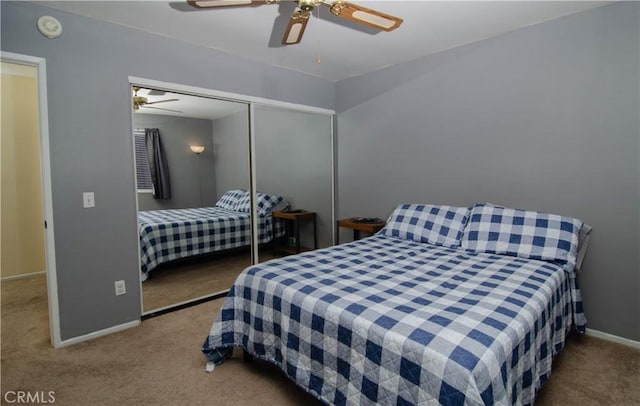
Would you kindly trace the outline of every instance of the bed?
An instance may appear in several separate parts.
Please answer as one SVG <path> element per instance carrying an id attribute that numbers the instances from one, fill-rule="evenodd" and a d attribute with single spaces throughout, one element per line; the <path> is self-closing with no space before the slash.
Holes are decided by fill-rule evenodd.
<path id="1" fill-rule="evenodd" d="M 165 210 L 140 211 L 138 215 L 142 281 L 146 280 L 150 271 L 160 265 L 174 260 L 233 249 L 251 245 L 251 237 L 250 194 L 245 190 L 231 190 L 226 192 L 213 207 Z M 258 243 L 269 243 L 273 237 L 271 211 L 283 203 L 283 198 L 279 196 L 257 193 L 258 235 Z M 282 234 L 281 227 L 276 227 L 276 234 Z"/>
<path id="2" fill-rule="evenodd" d="M 245 269 L 233 285 L 202 347 L 210 365 L 219 365 L 232 355 L 233 347 L 242 347 L 247 353 L 279 366 L 292 381 L 326 404 L 460 405 L 465 404 L 532 404 L 538 390 L 549 376 L 553 357 L 564 348 L 565 337 L 572 328 L 584 332 L 585 322 L 575 271 L 581 257 L 579 246 L 591 228 L 577 219 L 550 214 L 513 209 L 484 203 L 468 208 L 427 205 L 400 205 L 394 210 L 385 228 L 372 237 L 333 247 L 274 260 Z"/>

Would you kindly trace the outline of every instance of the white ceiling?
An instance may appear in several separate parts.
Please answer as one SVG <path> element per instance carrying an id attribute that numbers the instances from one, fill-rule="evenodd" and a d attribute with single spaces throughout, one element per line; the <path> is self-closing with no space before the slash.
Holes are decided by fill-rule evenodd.
<path id="1" fill-rule="evenodd" d="M 274 5 L 210 9 L 196 9 L 187 5 L 186 1 L 38 1 L 46 6 L 150 32 L 233 54 L 268 64 L 286 68 L 335 81 L 355 76 L 465 44 L 492 37 L 520 28 L 611 3 L 594 1 L 365 1 L 352 2 L 403 18 L 404 22 L 396 31 L 372 33 L 370 29 L 361 29 L 359 25 L 331 15 L 326 7 L 318 6 L 308 24 L 301 45 L 279 46 L 286 21 L 296 5 L 290 0 L 286 0 Z"/>

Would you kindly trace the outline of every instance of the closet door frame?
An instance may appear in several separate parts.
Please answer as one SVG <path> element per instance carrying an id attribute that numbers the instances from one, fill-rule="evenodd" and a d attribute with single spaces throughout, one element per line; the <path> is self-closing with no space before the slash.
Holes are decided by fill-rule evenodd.
<path id="1" fill-rule="evenodd" d="M 249 166 L 251 197 L 252 231 L 251 261 L 254 265 L 259 261 L 258 252 L 258 219 L 256 211 L 255 200 L 256 183 L 255 162 L 256 153 L 254 136 L 256 132 L 255 125 L 255 106 L 262 106 L 276 107 L 296 111 L 325 115 L 330 119 L 331 159 L 331 222 L 335 222 L 336 203 L 335 132 L 335 111 L 328 109 L 258 97 L 174 83 L 130 76 L 128 77 L 129 86 L 133 85 L 167 91 L 184 93 L 192 95 L 248 104 L 249 108 Z M 335 245 L 335 227 L 331 227 L 332 231 L 331 240 Z M 140 295 L 141 300 L 140 309 L 143 314 L 142 294 L 141 290 Z M 142 288 L 142 281 L 138 285 Z M 138 271 L 141 266 L 138 262 Z"/>

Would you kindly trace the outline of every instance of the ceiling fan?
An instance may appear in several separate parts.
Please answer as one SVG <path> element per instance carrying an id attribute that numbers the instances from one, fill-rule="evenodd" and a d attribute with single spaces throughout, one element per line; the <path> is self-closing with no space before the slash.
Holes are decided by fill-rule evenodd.
<path id="1" fill-rule="evenodd" d="M 149 105 L 160 103 L 164 103 L 169 102 L 178 101 L 180 100 L 175 98 L 171 99 L 168 99 L 149 102 L 148 98 L 140 96 L 136 93 L 142 88 L 133 85 L 134 94 L 132 99 L 134 111 L 138 111 L 141 108 L 146 108 L 162 110 L 176 112 L 181 113 L 181 111 L 162 108 L 154 107 L 150 107 Z"/>
<path id="2" fill-rule="evenodd" d="M 324 0 L 282 0 L 292 2 L 296 4 L 297 8 L 293 13 L 290 18 L 282 40 L 282 45 L 292 45 L 300 42 L 312 11 L 321 4 L 329 8 L 330 12 L 335 15 L 373 28 L 385 31 L 391 31 L 399 27 L 403 21 L 402 19 L 382 12 L 361 6 L 346 1 L 338 0 L 334 1 Z M 265 4 L 275 4 L 280 2 L 281 0 L 188 0 L 187 3 L 192 6 L 199 8 L 235 7 L 242 6 L 253 6 Z"/>

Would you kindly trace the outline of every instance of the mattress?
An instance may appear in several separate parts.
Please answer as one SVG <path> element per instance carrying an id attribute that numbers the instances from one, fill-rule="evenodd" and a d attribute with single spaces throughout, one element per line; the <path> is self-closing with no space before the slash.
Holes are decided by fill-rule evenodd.
<path id="1" fill-rule="evenodd" d="M 249 213 L 234 211 L 216 207 L 199 208 L 147 211 L 142 211 L 138 213 L 141 265 L 141 271 L 144 275 L 161 264 L 178 259 L 251 245 L 251 217 Z M 259 217 L 259 243 L 266 243 L 272 240 L 271 215 Z"/>
<path id="2" fill-rule="evenodd" d="M 367 239 L 271 261 L 247 268 L 234 283 L 201 349 L 210 361 L 219 364 L 229 357 L 233 347 L 241 347 L 251 354 L 278 366 L 298 385 L 327 404 L 452 404 L 532 404 L 537 391 L 550 375 L 553 356 L 563 348 L 566 335 L 579 318 L 574 313 L 583 307 L 571 298 L 579 298 L 576 282 L 561 266 L 549 262 L 503 255 L 470 252 L 395 238 L 378 234 Z"/>

